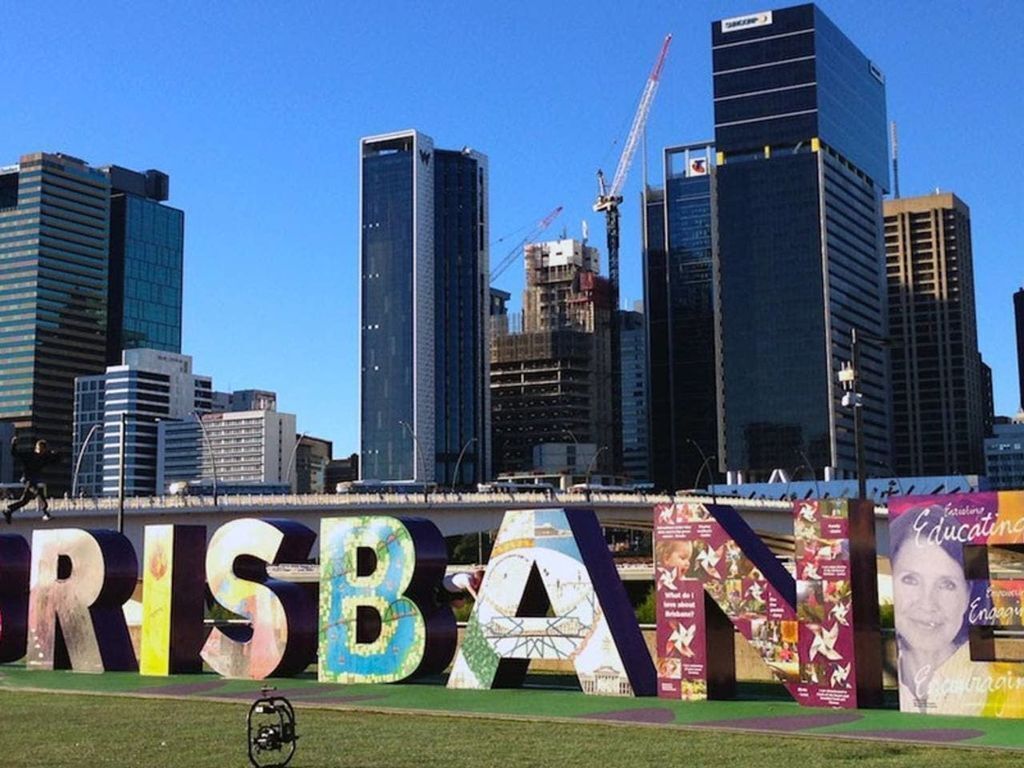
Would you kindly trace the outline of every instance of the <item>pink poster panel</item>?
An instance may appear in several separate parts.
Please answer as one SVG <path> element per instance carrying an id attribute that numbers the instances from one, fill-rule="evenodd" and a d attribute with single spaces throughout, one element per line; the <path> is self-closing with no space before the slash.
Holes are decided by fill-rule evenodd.
<path id="1" fill-rule="evenodd" d="M 732 628 L 753 646 L 777 680 L 784 684 L 796 700 L 808 706 L 854 707 L 876 701 L 881 690 L 877 624 L 877 591 L 872 587 L 862 605 L 873 603 L 874 625 L 868 610 L 862 618 L 865 629 L 873 630 L 874 644 L 855 642 L 854 592 L 862 592 L 851 579 L 851 541 L 847 502 L 799 502 L 794 508 L 796 579 L 732 508 L 723 505 L 675 504 L 657 506 L 655 514 L 658 668 L 658 695 L 670 698 L 718 698 L 708 681 L 721 681 L 733 674 Z M 873 522 L 870 509 L 856 507 L 858 521 L 868 518 L 871 526 L 859 521 L 856 527 L 863 549 L 873 551 Z M 728 618 L 727 637 L 716 626 L 716 614 Z M 858 687 L 857 659 L 868 672 Z M 874 579 L 874 558 L 865 567 Z M 871 542 L 862 541 L 870 533 Z"/>

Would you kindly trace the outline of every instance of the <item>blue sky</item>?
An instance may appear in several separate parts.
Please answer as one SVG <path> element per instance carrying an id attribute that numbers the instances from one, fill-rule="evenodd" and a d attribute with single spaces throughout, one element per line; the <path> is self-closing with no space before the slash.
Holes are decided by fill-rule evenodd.
<path id="1" fill-rule="evenodd" d="M 604 249 L 604 224 L 589 208 L 596 194 L 596 168 L 612 173 L 644 82 L 666 32 L 675 37 L 648 126 L 648 157 L 667 145 L 709 139 L 713 134 L 710 64 L 710 21 L 774 7 L 760 2 L 590 2 L 584 3 L 396 2 L 356 3 L 184 2 L 7 3 L 0 35 L 4 64 L 0 137 L 0 166 L 32 151 L 63 151 L 93 163 L 162 169 L 171 176 L 171 204 L 186 210 L 184 349 L 218 389 L 265 388 L 278 391 L 280 409 L 298 414 L 298 430 L 334 440 L 336 456 L 358 449 L 358 141 L 361 136 L 414 127 L 432 136 L 441 148 L 473 147 L 490 156 L 491 234 L 495 262 L 556 204 L 566 209 L 549 232 L 579 236 L 581 219 L 589 219 L 591 242 Z M 820 6 L 886 74 L 889 116 L 899 123 L 901 192 L 905 196 L 953 190 L 971 207 L 980 347 L 994 371 L 997 413 L 1012 414 L 1018 406 L 1011 293 L 1024 283 L 1023 91 L 1019 79 L 1024 68 L 1024 2 L 824 0 Z M 622 240 L 623 300 L 641 298 L 639 217 L 640 157 L 626 187 Z M 498 283 L 519 296 L 523 270 L 514 266 Z"/>

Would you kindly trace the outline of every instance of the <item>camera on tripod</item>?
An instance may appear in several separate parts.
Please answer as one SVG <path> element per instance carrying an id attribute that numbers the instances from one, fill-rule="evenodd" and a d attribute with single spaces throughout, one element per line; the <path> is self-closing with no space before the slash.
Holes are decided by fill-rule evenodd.
<path id="1" fill-rule="evenodd" d="M 248 744 L 248 754 L 251 765 L 255 768 L 285 768 L 295 753 L 297 736 L 295 725 L 295 712 L 290 702 L 282 696 L 272 696 L 273 688 L 262 688 L 260 697 L 252 705 L 247 716 Z"/>

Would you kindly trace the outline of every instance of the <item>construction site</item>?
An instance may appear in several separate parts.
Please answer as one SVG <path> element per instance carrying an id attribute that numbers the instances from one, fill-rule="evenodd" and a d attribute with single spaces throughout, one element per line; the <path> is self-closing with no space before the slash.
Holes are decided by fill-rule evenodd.
<path id="1" fill-rule="evenodd" d="M 609 280 L 598 274 L 599 255 L 596 249 L 576 240 L 567 239 L 527 245 L 525 249 L 526 274 L 521 329 L 518 323 L 498 322 L 492 323 L 491 352 L 491 383 L 494 466 L 498 473 L 520 473 L 534 468 L 533 447 L 547 443 L 594 444 L 599 452 L 593 468 L 602 471 L 611 466 L 610 450 L 615 434 L 612 410 L 611 308 Z"/>

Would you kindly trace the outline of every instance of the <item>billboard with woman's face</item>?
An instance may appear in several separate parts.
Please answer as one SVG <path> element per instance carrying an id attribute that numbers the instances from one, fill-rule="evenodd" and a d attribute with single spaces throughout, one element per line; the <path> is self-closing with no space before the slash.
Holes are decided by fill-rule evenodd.
<path id="1" fill-rule="evenodd" d="M 999 550 L 1009 553 L 1024 545 L 1024 494 L 987 493 L 942 497 L 896 498 L 890 499 L 890 546 L 897 645 L 900 707 L 901 711 L 999 717 L 1024 717 L 1024 669 L 1019 661 L 999 660 L 1003 652 L 996 639 L 997 631 L 1020 627 L 1024 581 L 1014 573 L 1013 556 L 1001 559 L 1011 566 L 995 566 Z"/>

